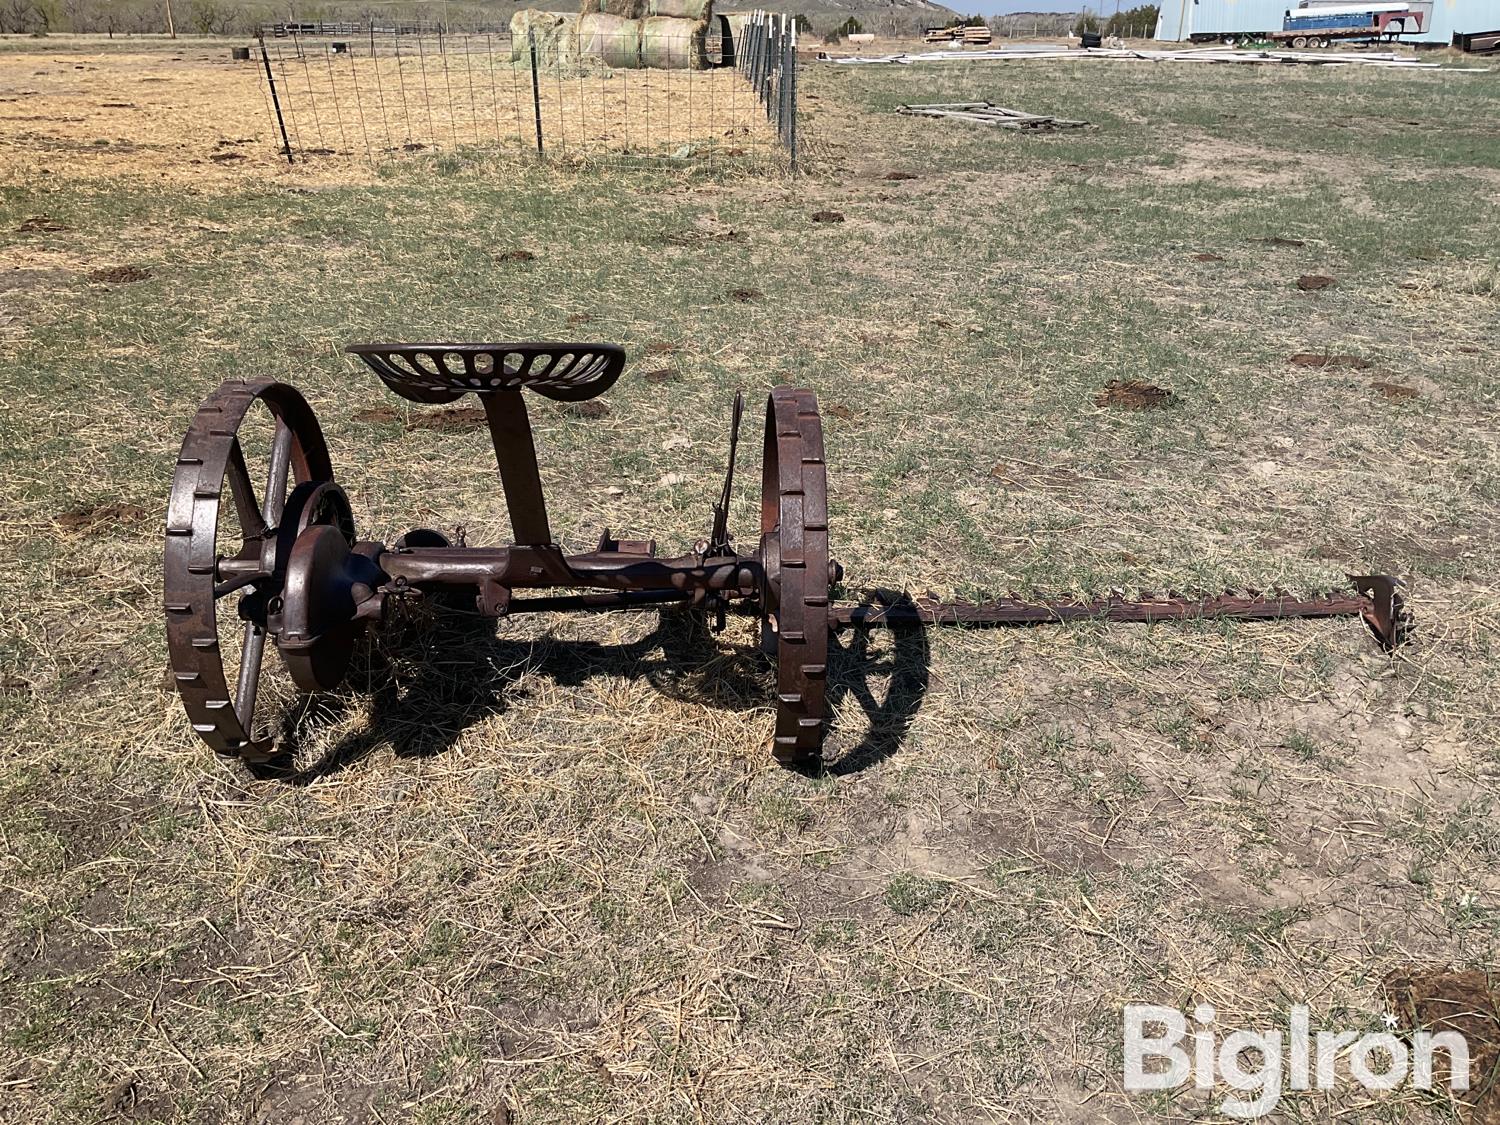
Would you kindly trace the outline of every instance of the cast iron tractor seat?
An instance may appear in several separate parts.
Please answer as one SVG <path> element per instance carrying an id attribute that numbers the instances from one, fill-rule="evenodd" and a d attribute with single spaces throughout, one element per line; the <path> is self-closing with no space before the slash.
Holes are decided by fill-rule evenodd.
<path id="1" fill-rule="evenodd" d="M 760 539 L 751 553 L 739 553 L 727 528 L 744 396 L 733 402 L 728 465 L 707 538 L 684 556 L 657 558 L 655 540 L 614 538 L 606 528 L 592 551 L 567 555 L 551 534 L 523 389 L 566 402 L 595 397 L 619 379 L 626 357 L 618 345 L 587 343 L 417 343 L 350 346 L 394 392 L 419 403 L 448 403 L 474 392 L 483 403 L 513 531 L 513 544 L 493 547 L 454 544 L 433 529 L 412 530 L 391 545 L 357 539 L 351 503 L 336 481 L 319 423 L 299 391 L 271 380 L 228 380 L 204 401 L 187 432 L 176 466 L 166 525 L 164 581 L 169 655 L 176 686 L 195 732 L 217 753 L 257 764 L 278 753 L 255 714 L 265 643 L 270 637 L 296 688 L 309 693 L 333 690 L 345 679 L 359 634 L 382 624 L 393 601 L 435 593 L 470 596 L 478 613 L 496 619 L 524 613 L 686 606 L 720 630 L 731 610 L 759 617 L 762 647 L 777 667 L 773 755 L 784 764 L 806 765 L 818 757 L 824 737 L 829 628 L 952 625 L 1041 625 L 1086 619 L 1147 622 L 1209 617 L 1260 620 L 1293 617 L 1361 616 L 1387 650 L 1402 641 L 1407 623 L 1399 581 L 1387 575 L 1351 576 L 1355 590 L 1299 600 L 1283 592 L 1235 594 L 1025 602 L 1013 596 L 984 604 L 938 603 L 880 592 L 879 604 L 829 606 L 842 570 L 829 554 L 825 454 L 818 404 L 811 390 L 777 386 L 767 397 L 762 461 Z M 239 436 L 246 418 L 261 406 L 276 420 L 262 496 L 257 496 Z M 222 645 L 218 603 L 232 599 L 243 630 L 237 662 Z M 226 492 L 235 522 L 219 520 Z M 233 551 L 221 554 L 218 539 L 225 532 Z"/>
<path id="2" fill-rule="evenodd" d="M 449 403 L 471 391 L 482 396 L 525 387 L 557 401 L 580 401 L 596 397 L 611 387 L 623 372 L 626 356 L 618 345 L 535 342 L 498 344 L 450 344 L 434 343 L 353 345 L 345 350 L 362 358 L 392 391 L 413 401 L 430 404 Z"/>

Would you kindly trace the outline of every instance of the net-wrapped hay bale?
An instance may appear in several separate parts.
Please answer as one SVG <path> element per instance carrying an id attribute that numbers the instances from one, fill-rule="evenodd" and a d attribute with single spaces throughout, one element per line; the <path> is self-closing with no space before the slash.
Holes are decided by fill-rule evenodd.
<path id="1" fill-rule="evenodd" d="M 570 69 L 578 64 L 578 15 L 571 13 L 558 13 L 527 9 L 516 12 L 511 21 L 512 47 L 512 62 L 529 64 L 531 40 L 535 41 L 538 65 L 550 69 Z"/>
<path id="2" fill-rule="evenodd" d="M 557 29 L 557 37 L 549 58 L 550 64 L 570 73 L 578 68 L 580 61 L 579 26 L 580 16 L 571 13 L 562 16 Z"/>
<path id="3" fill-rule="evenodd" d="M 599 59 L 611 68 L 632 69 L 641 67 L 641 21 L 605 13 L 591 13 L 580 16 L 578 22 L 579 53 L 582 57 Z"/>
<path id="4" fill-rule="evenodd" d="M 684 18 L 696 21 L 705 21 L 712 13 L 712 0 L 645 0 L 645 10 L 641 13 L 643 16 Z"/>
<path id="5" fill-rule="evenodd" d="M 531 36 L 535 37 L 540 62 L 545 44 L 555 41 L 558 28 L 563 18 L 561 14 L 531 9 L 523 9 L 515 12 L 510 21 L 511 41 L 511 58 L 513 62 L 529 62 Z"/>
<path id="6" fill-rule="evenodd" d="M 580 15 L 600 14 L 616 16 L 627 19 L 638 19 L 646 14 L 647 0 L 581 0 Z"/>
<path id="7" fill-rule="evenodd" d="M 641 21 L 641 52 L 642 66 L 650 68 L 703 70 L 708 68 L 705 37 L 707 22 L 671 17 L 650 17 Z"/>

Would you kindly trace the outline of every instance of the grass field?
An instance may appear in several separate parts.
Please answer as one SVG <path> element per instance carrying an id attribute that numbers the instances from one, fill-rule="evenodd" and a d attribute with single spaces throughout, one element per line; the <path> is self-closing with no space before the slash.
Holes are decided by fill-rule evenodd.
<path id="1" fill-rule="evenodd" d="M 1217 1007 L 1220 1026 L 1284 1026 L 1289 1004 L 1309 1003 L 1315 1026 L 1375 1028 L 1399 1003 L 1387 981 L 1493 966 L 1500 934 L 1500 643 L 1500 255 L 1500 90 L 1495 76 L 1118 65 L 806 70 L 807 174 L 795 181 L 692 168 L 573 171 L 478 153 L 290 170 L 256 159 L 194 175 L 133 174 L 128 159 L 73 177 L 64 153 L 7 148 L 0 202 L 0 871 L 0 1121 L 1218 1121 L 1219 1090 L 1129 1096 L 1120 1089 L 1120 1007 L 1130 1000 Z M 503 541 L 508 526 L 482 429 L 437 431 L 339 353 L 346 343 L 385 338 L 572 338 L 618 340 L 633 357 L 603 416 L 533 409 L 556 532 L 575 550 L 607 526 L 683 549 L 707 532 L 732 393 L 798 382 L 818 392 L 827 433 L 834 548 L 849 584 L 960 594 L 1336 587 L 1345 571 L 1409 574 L 1417 633 L 1391 658 L 1354 622 L 1103 627 L 837 638 L 828 771 L 810 779 L 771 764 L 769 682 L 746 625 L 709 644 L 666 614 L 528 619 L 492 631 L 417 621 L 386 641 L 346 695 L 285 712 L 298 770 L 258 782 L 197 744 L 164 677 L 161 517 L 178 444 L 197 404 L 222 378 L 264 374 L 296 383 L 317 409 L 364 536 L 390 541 L 410 526 L 465 527 L 470 543 Z M 1284 1121 L 1500 1120 L 1498 1021 L 1476 1018 L 1476 1085 L 1465 1108 L 1442 1091 L 1289 1093 Z M 1084 133 L 1022 137 L 894 116 L 898 102 L 979 99 L 1091 121 Z M 1143 379 L 1172 393 L 1161 409 L 1127 411 L 1095 403 L 1109 379 Z M 755 470 L 745 453 L 732 526 L 751 536 Z M 1483 1013 L 1496 1003 L 1481 972 L 1452 1001 Z M 1298 352 L 1359 361 L 1293 365 Z"/>

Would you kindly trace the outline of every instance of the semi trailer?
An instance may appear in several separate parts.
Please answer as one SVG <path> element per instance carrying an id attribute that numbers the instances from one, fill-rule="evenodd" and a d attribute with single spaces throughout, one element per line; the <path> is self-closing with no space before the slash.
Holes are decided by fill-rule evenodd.
<path id="1" fill-rule="evenodd" d="M 1306 3 L 1285 13 L 1282 29 L 1267 36 L 1273 41 L 1295 47 L 1325 47 L 1338 40 L 1395 40 L 1404 35 L 1417 35 L 1425 32 L 1430 24 L 1433 6 L 1431 2 L 1408 3 L 1400 0 L 1380 3 L 1344 4 Z"/>
<path id="2" fill-rule="evenodd" d="M 1307 0 L 1299 6 L 1282 12 L 1280 30 L 1268 26 L 1236 28 L 1232 25 L 1224 30 L 1191 32 L 1186 38 L 1195 43 L 1223 43 L 1227 45 L 1266 40 L 1295 47 L 1322 47 L 1341 40 L 1394 40 L 1422 35 L 1430 29 L 1434 5 L 1430 0 L 1372 0 L 1366 3 L 1349 3 L 1345 0 Z"/>

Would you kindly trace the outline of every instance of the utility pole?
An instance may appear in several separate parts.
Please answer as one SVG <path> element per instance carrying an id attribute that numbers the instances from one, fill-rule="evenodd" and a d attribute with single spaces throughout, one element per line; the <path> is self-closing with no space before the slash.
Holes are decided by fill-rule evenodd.
<path id="1" fill-rule="evenodd" d="M 175 25 L 172 8 L 171 0 L 165 0 L 165 8 L 167 31 L 170 38 L 175 40 L 176 36 Z"/>

